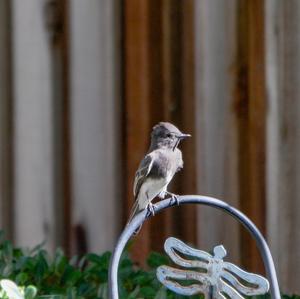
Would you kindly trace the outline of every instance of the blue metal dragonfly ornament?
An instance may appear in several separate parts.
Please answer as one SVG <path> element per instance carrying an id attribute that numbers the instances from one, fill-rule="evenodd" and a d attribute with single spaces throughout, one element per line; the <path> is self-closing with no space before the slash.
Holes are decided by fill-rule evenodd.
<path id="1" fill-rule="evenodd" d="M 157 279 L 168 288 L 178 294 L 191 296 L 197 294 L 204 294 L 206 298 L 220 298 L 224 299 L 228 298 L 239 299 L 244 299 L 243 295 L 250 296 L 259 295 L 267 293 L 269 289 L 269 283 L 267 279 L 259 275 L 246 272 L 235 265 L 231 263 L 222 261 L 226 254 L 225 248 L 221 245 L 214 247 L 213 255 L 206 252 L 192 248 L 176 238 L 171 237 L 166 240 L 164 248 L 166 252 L 174 263 L 185 268 L 191 268 L 191 270 L 173 268 L 168 266 L 160 266 L 157 270 Z"/>

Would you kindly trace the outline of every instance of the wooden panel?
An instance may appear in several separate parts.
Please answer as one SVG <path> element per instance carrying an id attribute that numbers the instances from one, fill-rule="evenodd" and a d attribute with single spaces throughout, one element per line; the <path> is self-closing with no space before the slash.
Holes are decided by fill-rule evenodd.
<path id="1" fill-rule="evenodd" d="M 122 150 L 118 141 L 120 137 L 119 109 L 120 103 L 118 95 L 119 91 L 119 79 L 117 69 L 117 51 L 116 38 L 117 30 L 116 26 L 117 16 L 117 1 L 106 0 L 102 1 L 95 0 L 89 1 L 76 0 L 70 2 L 70 45 L 71 49 L 70 66 L 70 85 L 72 137 L 72 207 L 73 250 L 80 253 L 87 250 L 101 252 L 112 249 L 120 229 L 120 217 L 122 200 L 121 171 L 119 163 Z"/>
<path id="2" fill-rule="evenodd" d="M 237 42 L 237 78 L 235 108 L 237 118 L 238 138 L 238 155 L 239 159 L 238 163 L 240 198 L 240 206 L 242 211 L 249 216 L 262 232 L 265 233 L 265 137 L 266 130 L 265 123 L 266 116 L 265 79 L 264 27 L 264 1 L 238 1 Z M 258 251 L 254 242 L 248 233 L 242 228 L 241 241 L 242 264 L 251 271 L 262 272 L 263 266 Z"/>
<path id="3" fill-rule="evenodd" d="M 49 45 L 51 56 L 52 105 L 53 109 L 52 113 L 53 133 L 53 161 L 54 171 L 53 175 L 54 189 L 54 205 L 56 221 L 55 220 L 56 241 L 56 245 L 64 248 L 67 253 L 70 253 L 71 231 L 71 191 L 70 146 L 70 133 L 69 72 L 69 47 L 68 43 L 69 37 L 68 0 L 59 1 L 53 0 L 49 0 L 45 5 L 45 20 L 48 29 Z"/>
<path id="4" fill-rule="evenodd" d="M 124 160 L 126 161 L 125 170 L 126 184 L 125 219 L 128 219 L 134 201 L 133 194 L 133 178 L 140 161 L 146 151 L 149 144 L 149 136 L 151 128 L 150 118 L 149 75 L 149 54 L 150 50 L 149 41 L 149 24 L 150 20 L 149 1 L 130 0 L 124 4 L 124 49 L 124 74 L 125 120 L 125 129 L 124 133 L 126 137 L 125 144 L 125 155 Z M 146 254 L 150 246 L 150 227 L 147 222 L 143 227 L 136 240 L 136 247 L 134 253 L 138 260 L 143 261 Z"/>
<path id="5" fill-rule="evenodd" d="M 48 41 L 48 34 L 44 17 L 44 7 L 39 0 L 20 1 L 16 0 L 12 2 L 12 21 L 13 35 L 12 43 L 14 106 L 14 151 L 15 161 L 14 165 L 15 195 L 14 217 L 15 225 L 15 239 L 17 244 L 23 246 L 30 246 L 46 241 L 47 248 L 53 249 L 55 245 L 55 213 L 53 209 L 54 190 L 53 147 L 52 105 L 51 60 Z"/>
<path id="6" fill-rule="evenodd" d="M 197 126 L 196 134 L 197 148 L 197 193 L 217 197 L 236 207 L 239 207 L 237 161 L 237 134 L 235 116 L 232 110 L 232 101 L 235 82 L 235 75 L 233 71 L 236 49 L 236 1 L 221 2 L 217 0 L 196 1 L 196 21 L 195 25 L 196 35 L 196 104 L 195 115 Z M 240 257 L 239 242 L 239 226 L 235 220 L 219 211 L 208 207 L 198 207 L 198 245 L 200 249 L 210 250 L 216 245 L 221 243 L 227 248 L 232 261 L 239 262 Z"/>
<path id="7" fill-rule="evenodd" d="M 12 129 L 13 119 L 12 82 L 11 45 L 11 4 L 9 0 L 0 1 L 0 122 L 1 120 L 0 129 L 0 211 L 1 209 L 0 221 L 1 229 L 4 229 L 7 237 L 11 239 L 13 236 L 14 224 L 12 220 L 13 210 L 13 148 L 13 127 Z"/>
<path id="8" fill-rule="evenodd" d="M 170 67 L 172 67 L 172 44 L 172 30 L 170 27 L 175 23 L 171 23 L 170 19 L 172 12 L 176 9 L 177 5 L 170 6 L 170 2 L 166 1 L 154 0 L 156 1 L 149 1 L 150 22 L 149 25 L 149 68 L 150 76 L 149 103 L 151 108 L 150 112 L 151 124 L 153 125 L 163 120 L 171 121 L 169 108 L 171 104 L 169 94 L 172 90 L 173 86 L 172 77 L 170 73 Z M 172 230 L 172 211 L 166 211 L 165 213 L 161 213 L 151 221 L 150 238 L 150 250 L 162 251 L 163 241 L 166 235 L 170 234 Z M 175 20 L 177 20 L 175 15 Z"/>
<path id="9" fill-rule="evenodd" d="M 266 110 L 265 106 L 264 39 L 264 1 L 230 1 L 220 5 L 219 1 L 198 1 L 197 6 L 197 51 L 197 98 L 198 164 L 198 187 L 200 192 L 220 198 L 239 208 L 251 218 L 264 233 L 265 229 L 265 126 Z M 263 271 L 260 257 L 254 242 L 244 228 L 239 228 L 235 222 L 217 212 L 200 207 L 199 217 L 200 243 L 210 248 L 218 242 L 224 243 L 237 263 L 240 257 L 247 269 L 255 271 Z"/>
<path id="10" fill-rule="evenodd" d="M 193 39 L 191 35 L 191 43 L 184 44 L 184 33 L 192 35 L 193 21 L 192 2 L 183 2 L 163 1 L 126 1 L 124 8 L 124 25 L 125 31 L 124 48 L 125 106 L 126 140 L 125 138 L 127 152 L 125 156 L 126 165 L 127 189 L 127 211 L 130 211 L 133 201 L 132 189 L 133 177 L 139 162 L 145 153 L 149 145 L 151 128 L 156 123 L 163 120 L 173 122 L 180 128 L 193 133 L 193 118 L 184 118 L 187 112 L 191 110 L 193 98 L 184 88 L 193 88 L 188 79 L 192 79 L 193 69 L 190 55 L 194 55 L 190 49 Z M 181 220 L 184 209 L 179 210 L 174 209 L 156 216 L 150 223 L 145 225 L 135 241 L 134 252 L 137 258 L 142 262 L 150 249 L 161 250 L 165 237 L 175 233 L 182 234 L 184 224 Z M 186 191 L 185 184 L 189 186 L 190 192 L 193 180 L 184 182 L 179 176 L 169 190 L 181 193 Z M 191 241 L 195 241 L 194 214 L 191 210 L 190 218 L 187 222 L 189 226 L 187 238 Z M 184 70 L 187 77 L 187 81 L 183 81 Z M 192 165 L 188 163 L 190 171 Z M 191 158 L 194 152 L 190 152 Z M 189 140 L 185 142 L 193 142 Z"/>
<path id="11" fill-rule="evenodd" d="M 69 0 L 61 0 L 62 20 L 62 35 L 61 48 L 62 70 L 62 107 L 61 111 L 62 115 L 62 121 L 61 130 L 62 132 L 61 141 L 63 145 L 61 172 L 62 172 L 63 200 L 62 209 L 64 213 L 62 230 L 63 239 L 61 243 L 66 252 L 69 254 L 71 253 L 71 246 L 72 236 L 71 231 L 72 217 L 71 213 L 72 209 L 72 171 L 71 160 L 72 156 L 71 143 L 71 110 L 70 87 L 70 76 L 69 71 L 70 67 L 69 63 L 70 59 L 70 48 L 69 44 L 70 36 L 70 19 L 69 15 L 70 7 Z"/>
<path id="12" fill-rule="evenodd" d="M 194 25 L 193 20 L 193 1 L 177 2 L 161 1 L 161 10 L 157 3 L 154 6 L 152 19 L 156 25 L 151 27 L 152 31 L 151 45 L 157 44 L 157 40 L 160 40 L 161 49 L 156 51 L 155 56 L 151 49 L 151 65 L 157 64 L 156 69 L 152 70 L 151 99 L 156 99 L 155 103 L 152 107 L 152 121 L 155 123 L 163 119 L 174 123 L 182 130 L 194 134 L 194 118 L 189 116 L 193 112 L 194 94 L 194 78 L 193 49 L 194 45 L 193 32 Z M 150 249 L 161 250 L 164 239 L 172 234 L 182 238 L 191 243 L 195 243 L 196 236 L 195 227 L 195 209 L 192 207 L 181 207 L 177 209 L 168 210 L 154 219 L 151 231 L 153 242 Z M 183 171 L 175 176 L 169 188 L 173 192 L 180 194 L 188 192 L 195 193 L 194 158 L 193 147 L 195 143 L 195 139 L 189 139 L 181 144 L 185 166 Z M 157 15 L 156 9 L 162 12 L 160 21 L 154 19 L 154 15 Z M 160 69 L 157 62 L 159 56 L 161 63 Z M 156 28 L 157 24 L 161 24 L 160 28 Z"/>
<path id="13" fill-rule="evenodd" d="M 299 283 L 300 253 L 297 249 L 300 245 L 299 217 L 300 207 L 299 201 L 300 181 L 299 153 L 300 149 L 300 129 L 299 125 L 300 109 L 299 101 L 300 93 L 299 83 L 300 77 L 300 28 L 299 24 L 300 12 L 300 1 L 272 1 L 268 0 L 266 8 L 267 50 L 267 74 L 269 111 L 268 116 L 268 161 L 268 191 L 267 195 L 268 199 L 268 237 L 279 275 L 280 286 L 282 291 L 288 293 L 300 293 Z"/>
<path id="14" fill-rule="evenodd" d="M 268 113 L 266 121 L 267 130 L 266 143 L 266 187 L 267 207 L 266 211 L 267 225 L 267 235 L 276 268 L 278 270 L 279 257 L 281 252 L 280 245 L 281 235 L 279 237 L 278 228 L 279 203 L 281 196 L 278 191 L 278 180 L 280 179 L 278 175 L 279 167 L 279 100 L 279 81 L 278 48 L 277 50 L 278 42 L 277 31 L 276 29 L 278 25 L 278 2 L 271 0 L 267 0 L 266 3 L 265 19 L 266 41 L 266 78 L 268 107 Z M 282 280 L 279 281 L 282 285 Z M 284 277 L 287 275 L 285 272 Z"/>
<path id="15" fill-rule="evenodd" d="M 180 127 L 183 132 L 186 132 L 192 135 L 191 139 L 185 141 L 182 146 L 182 149 L 184 157 L 184 170 L 180 178 L 182 182 L 182 188 L 181 193 L 186 194 L 195 194 L 197 190 L 196 181 L 197 181 L 196 162 L 196 142 L 198 137 L 196 133 L 196 121 L 195 86 L 196 83 L 195 68 L 195 0 L 186 0 L 181 8 L 182 18 L 182 30 L 179 42 L 182 46 L 181 64 L 182 72 L 181 108 L 181 118 Z M 197 232 L 196 227 L 197 215 L 195 207 L 191 205 L 182 207 L 180 213 L 180 218 L 175 218 L 174 221 L 181 224 L 176 230 L 180 238 L 192 244 L 196 244 L 197 240 Z"/>

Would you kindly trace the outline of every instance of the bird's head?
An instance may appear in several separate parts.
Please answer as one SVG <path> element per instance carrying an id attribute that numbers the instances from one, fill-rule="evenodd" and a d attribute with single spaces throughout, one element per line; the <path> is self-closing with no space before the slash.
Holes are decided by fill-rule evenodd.
<path id="1" fill-rule="evenodd" d="M 170 123 L 166 122 L 161 122 L 156 125 L 153 128 L 151 135 L 151 146 L 152 148 L 163 147 L 169 148 L 175 150 L 178 145 L 179 145 L 180 141 L 186 138 L 192 136 L 189 134 L 185 134 L 180 131 L 177 127 Z"/>

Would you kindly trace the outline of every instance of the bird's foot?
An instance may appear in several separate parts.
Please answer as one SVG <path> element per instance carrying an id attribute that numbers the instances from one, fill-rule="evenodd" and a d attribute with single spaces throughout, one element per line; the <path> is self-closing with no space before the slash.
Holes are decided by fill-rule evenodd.
<path id="1" fill-rule="evenodd" d="M 179 205 L 179 195 L 177 195 L 168 191 L 166 191 L 167 194 L 171 196 L 170 204 L 173 204 L 175 202 L 176 205 Z"/>
<path id="2" fill-rule="evenodd" d="M 168 193 L 168 192 L 164 190 L 165 191 L 161 191 L 158 195 L 158 196 L 160 199 L 164 199 Z"/>
<path id="3" fill-rule="evenodd" d="M 155 214 L 155 205 L 154 205 L 151 203 L 149 203 L 147 207 L 147 217 L 154 216 Z"/>

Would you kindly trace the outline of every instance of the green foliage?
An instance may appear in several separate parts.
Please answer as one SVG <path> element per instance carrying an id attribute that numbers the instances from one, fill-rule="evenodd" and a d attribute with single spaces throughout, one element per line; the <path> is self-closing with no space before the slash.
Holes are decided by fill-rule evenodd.
<path id="1" fill-rule="evenodd" d="M 3 233 L 0 232 L 0 279 L 10 279 L 18 285 L 24 287 L 25 299 L 106 299 L 108 298 L 108 270 L 111 253 L 107 251 L 101 255 L 89 253 L 82 257 L 67 258 L 61 249 L 56 250 L 54 256 L 50 256 L 43 248 L 43 246 L 39 246 L 30 251 L 18 248 L 14 248 L 10 242 L 5 239 Z M 132 299 L 136 298 L 155 299 L 182 299 L 187 297 L 177 295 L 166 289 L 160 284 L 156 278 L 155 271 L 158 266 L 170 264 L 169 258 L 158 253 L 151 253 L 147 260 L 147 270 L 143 269 L 132 262 L 127 251 L 125 251 L 122 256 L 119 268 L 119 277 L 120 299 Z M 283 299 L 300 299 L 298 296 L 289 296 L 284 295 Z M 204 298 L 201 296 L 192 296 L 193 299 L 200 298 Z M 259 299 L 267 299 L 267 297 L 261 298 Z"/>
<path id="2" fill-rule="evenodd" d="M 89 253 L 82 257 L 75 257 L 68 259 L 62 250 L 58 249 L 52 257 L 43 249 L 43 246 L 38 246 L 32 250 L 27 250 L 18 248 L 14 248 L 10 242 L 4 238 L 3 233 L 0 233 L 0 279 L 10 279 L 20 286 L 25 286 L 25 298 L 79 299 L 83 298 L 88 299 L 104 299 L 108 298 L 108 270 L 111 253 L 107 251 L 101 255 L 93 253 Z M 133 264 L 126 250 L 121 259 L 119 268 L 120 286 L 120 299 L 138 298 L 157 299 L 177 299 L 185 297 L 176 295 L 165 289 L 156 279 L 155 270 L 158 266 L 169 263 L 168 258 L 158 253 L 151 253 L 147 260 L 148 269 L 146 270 Z M 36 298 L 36 289 L 39 291 Z"/>

